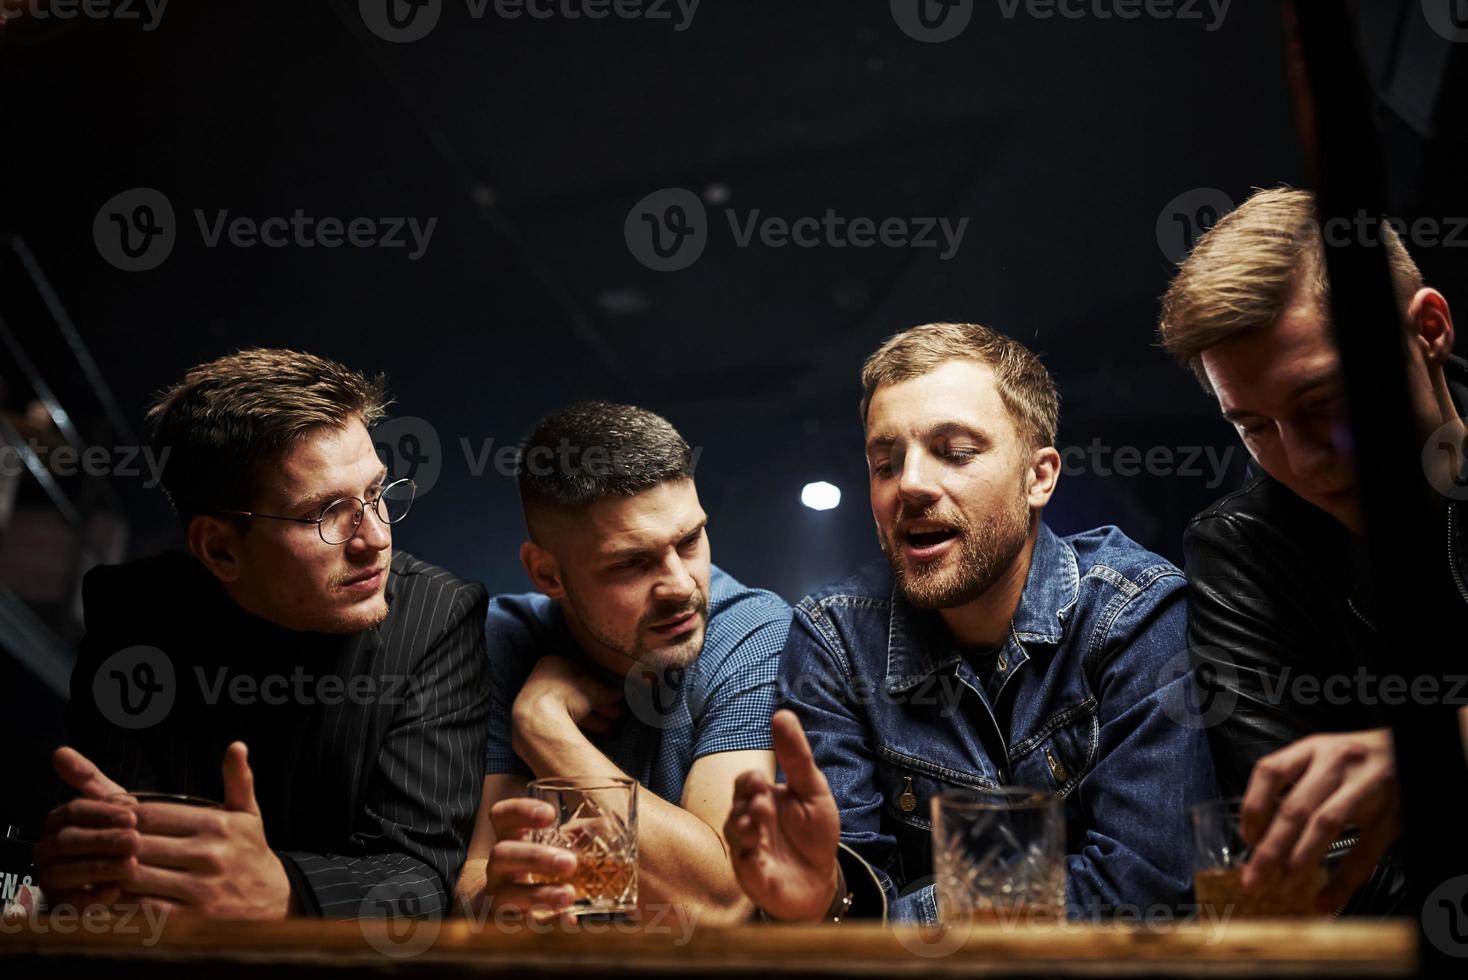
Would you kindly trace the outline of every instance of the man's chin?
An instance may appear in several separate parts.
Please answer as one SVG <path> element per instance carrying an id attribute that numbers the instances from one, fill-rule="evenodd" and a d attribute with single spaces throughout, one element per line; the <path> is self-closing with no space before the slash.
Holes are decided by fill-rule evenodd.
<path id="1" fill-rule="evenodd" d="M 353 634 L 376 628 L 386 619 L 389 610 L 384 596 L 380 594 L 375 597 L 345 606 L 322 628 L 322 632 L 337 634 Z"/>
<path id="2" fill-rule="evenodd" d="M 638 658 L 640 662 L 655 669 L 664 669 L 674 667 L 685 667 L 692 663 L 701 654 L 706 634 L 706 628 L 701 626 L 688 635 L 664 641 L 657 646 L 645 645 L 643 655 Z"/>

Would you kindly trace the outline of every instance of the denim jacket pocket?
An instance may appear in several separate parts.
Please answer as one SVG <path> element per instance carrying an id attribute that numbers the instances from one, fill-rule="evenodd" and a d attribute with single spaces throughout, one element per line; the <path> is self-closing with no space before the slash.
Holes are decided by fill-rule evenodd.
<path id="1" fill-rule="evenodd" d="M 1033 734 L 1011 748 L 1012 783 L 1066 796 L 1075 788 L 1094 765 L 1098 748 L 1100 728 L 1096 702 L 1092 697 L 1058 712 L 1037 727 Z"/>
<path id="2" fill-rule="evenodd" d="M 934 802 L 944 791 L 953 790 L 995 788 L 994 782 L 977 775 L 946 767 L 932 760 L 915 758 L 886 747 L 879 747 L 878 782 L 884 796 L 883 807 L 884 821 L 892 829 L 895 845 L 894 875 L 899 881 L 913 882 L 932 874 L 932 819 Z"/>

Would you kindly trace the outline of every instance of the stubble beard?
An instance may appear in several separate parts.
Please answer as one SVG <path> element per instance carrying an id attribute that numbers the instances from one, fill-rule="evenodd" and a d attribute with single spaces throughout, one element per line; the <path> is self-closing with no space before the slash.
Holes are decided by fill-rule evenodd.
<path id="1" fill-rule="evenodd" d="M 975 525 L 958 515 L 940 515 L 929 512 L 910 515 L 907 520 L 932 519 L 951 525 L 958 531 L 959 549 L 956 555 L 947 555 L 933 562 L 919 563 L 910 571 L 897 545 L 884 541 L 883 546 L 899 590 L 908 603 L 921 609 L 944 609 L 965 605 L 985 594 L 1002 576 L 1022 550 L 1029 535 L 1034 517 L 1023 495 L 1015 497 L 1015 504 Z"/>

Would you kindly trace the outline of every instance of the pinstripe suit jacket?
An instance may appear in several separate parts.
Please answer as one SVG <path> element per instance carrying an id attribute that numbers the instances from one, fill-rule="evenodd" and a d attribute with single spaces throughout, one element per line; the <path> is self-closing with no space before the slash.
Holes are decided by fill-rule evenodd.
<path id="1" fill-rule="evenodd" d="M 91 571 L 84 582 L 86 634 L 73 678 L 67 721 L 69 741 L 129 790 L 162 790 L 222 799 L 221 763 L 225 747 L 236 738 L 247 742 L 267 839 L 282 859 L 302 912 L 338 917 L 446 912 L 479 799 L 489 700 L 484 631 L 487 591 L 400 551 L 394 555 L 386 589 L 390 613 L 378 628 L 345 637 L 288 631 L 247 613 L 230 601 L 210 574 L 189 555 L 173 553 Z"/>

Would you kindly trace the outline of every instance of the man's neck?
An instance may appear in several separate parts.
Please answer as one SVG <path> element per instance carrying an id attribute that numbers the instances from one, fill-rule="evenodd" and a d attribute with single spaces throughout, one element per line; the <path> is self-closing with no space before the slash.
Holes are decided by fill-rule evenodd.
<path id="1" fill-rule="evenodd" d="M 586 664 L 611 676 L 623 678 L 636 666 L 636 661 L 608 647 L 596 638 L 580 619 L 562 601 L 560 605 L 563 619 L 580 656 Z"/>
<path id="2" fill-rule="evenodd" d="M 1022 548 L 991 587 L 976 599 L 964 605 L 939 611 L 956 644 L 962 647 L 989 648 L 1000 646 L 1007 640 L 1013 618 L 1023 594 L 1041 522 L 1036 518 Z"/>

